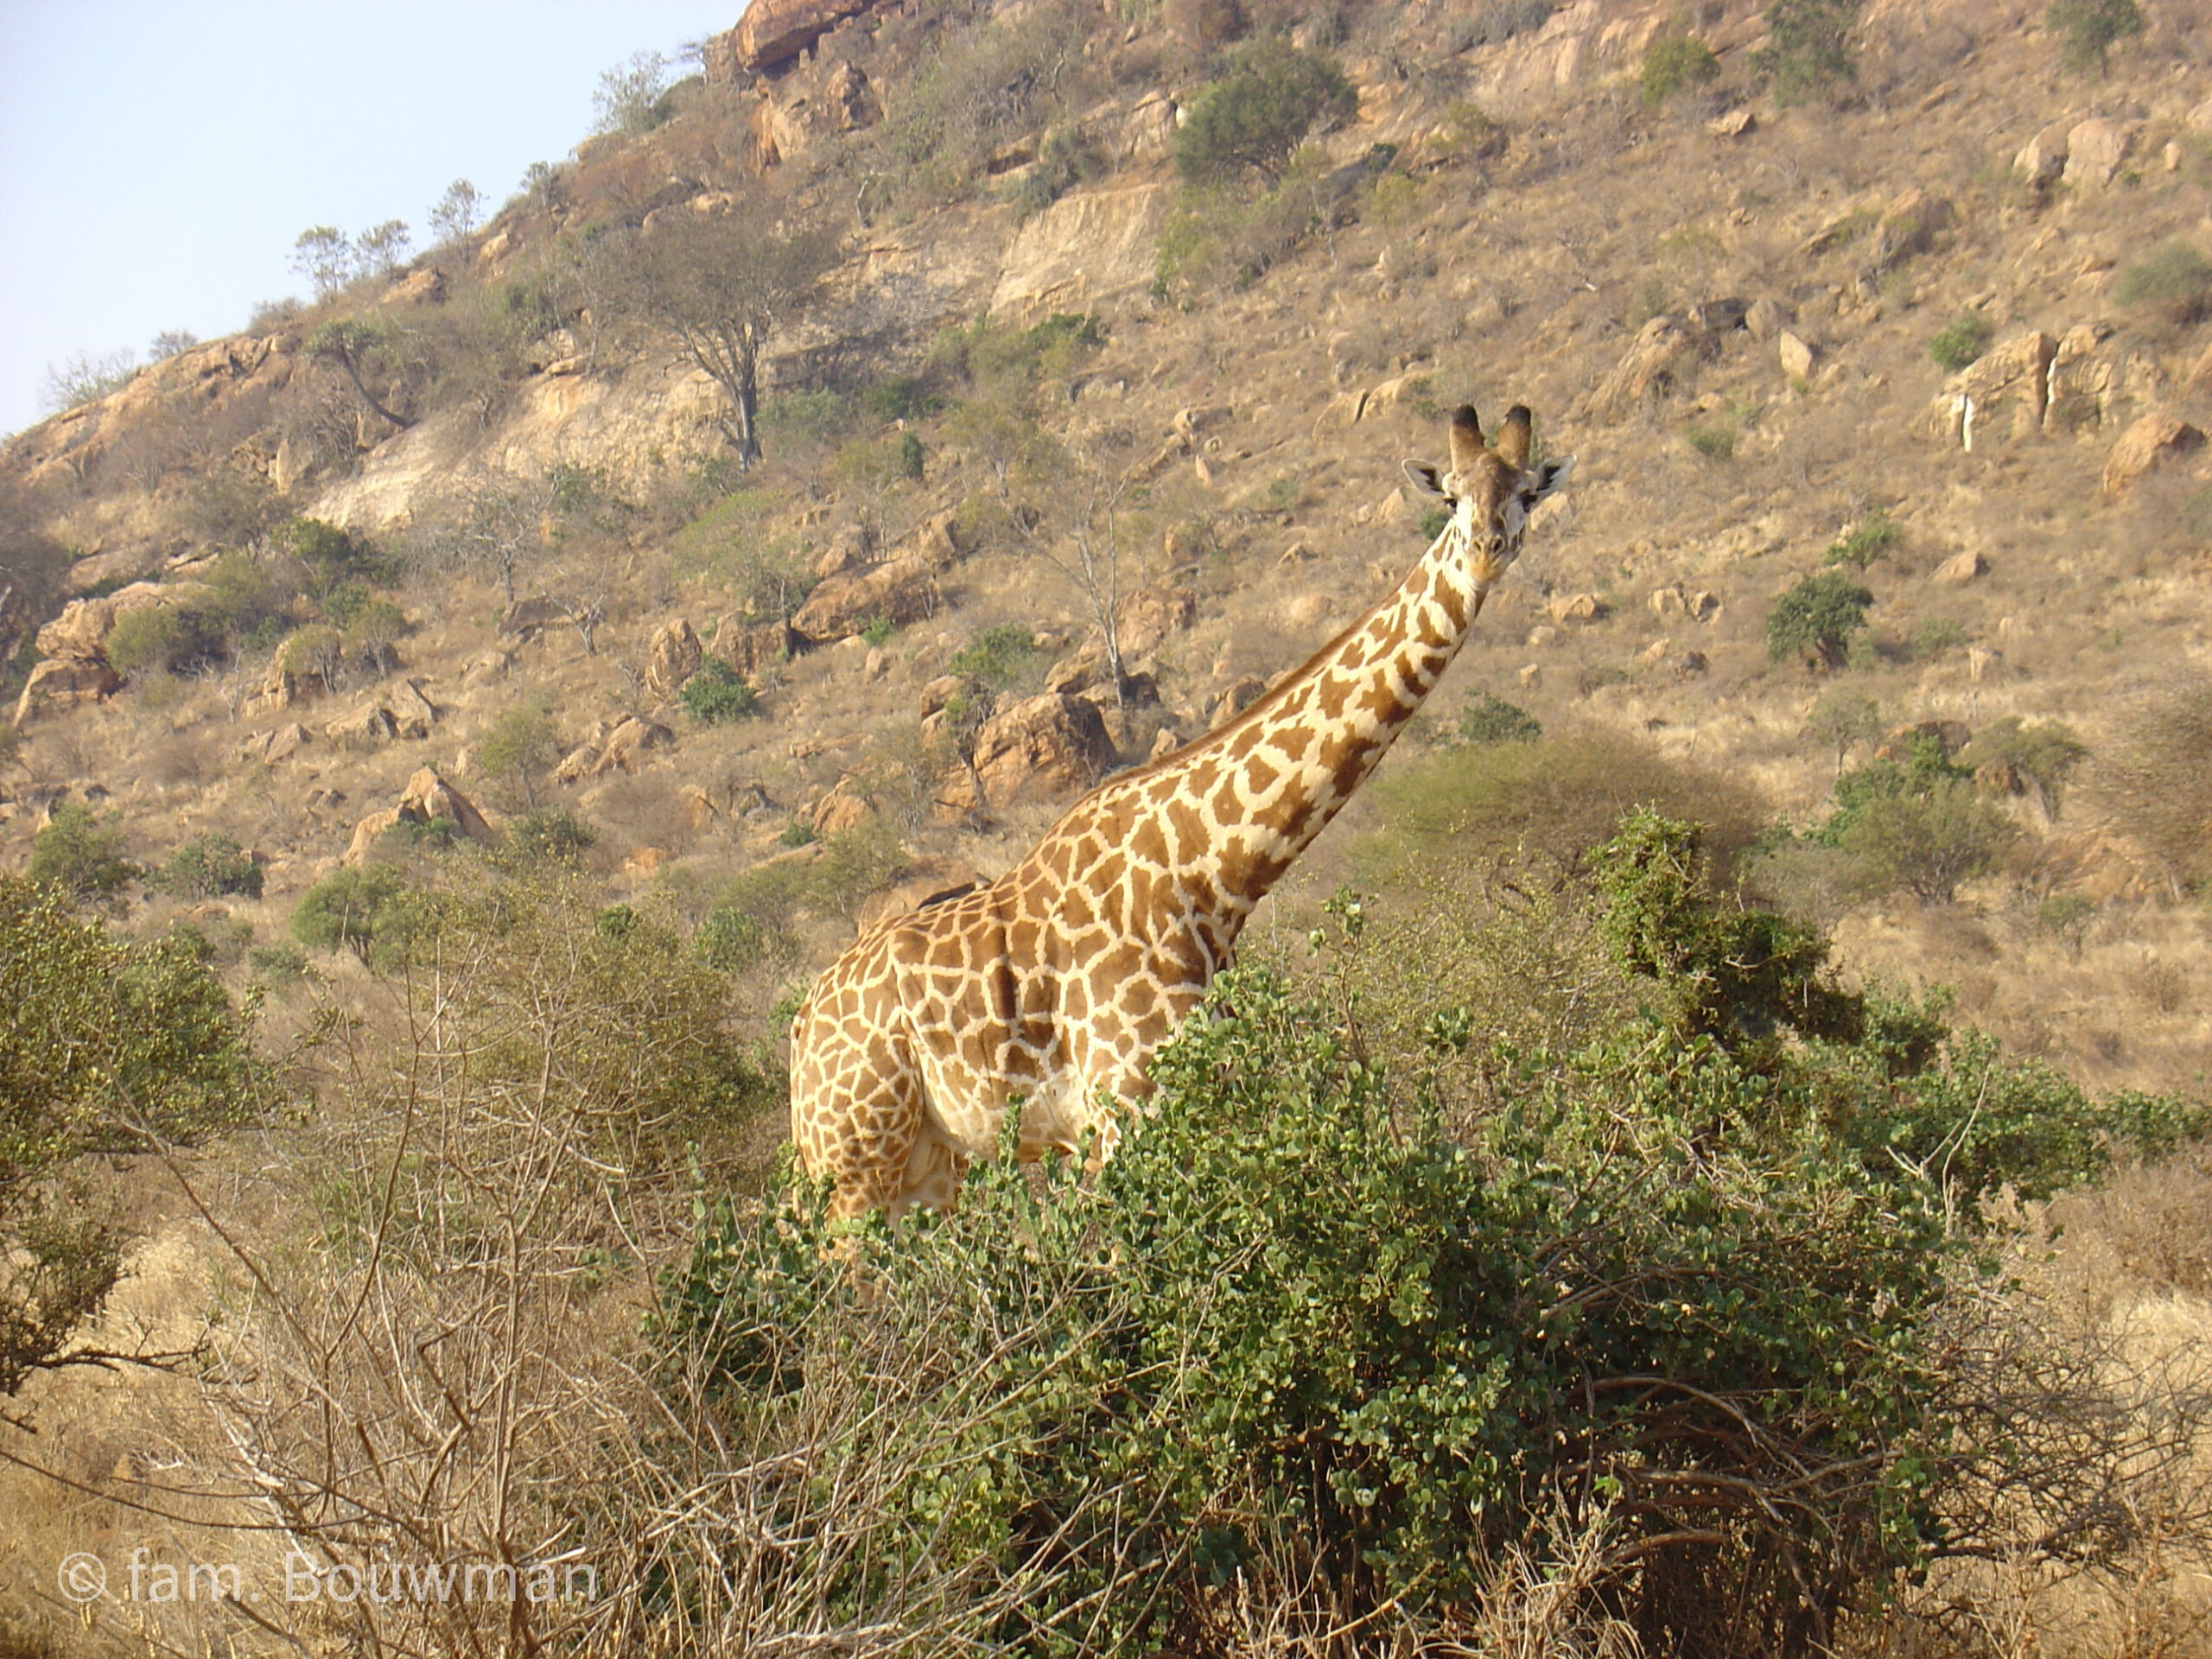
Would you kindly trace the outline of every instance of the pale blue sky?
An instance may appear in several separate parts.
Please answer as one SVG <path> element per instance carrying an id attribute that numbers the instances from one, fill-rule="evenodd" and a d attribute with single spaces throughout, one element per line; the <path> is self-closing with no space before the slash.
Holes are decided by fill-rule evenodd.
<path id="1" fill-rule="evenodd" d="M 455 177 L 467 177 L 494 207 L 515 192 L 530 162 L 560 159 L 588 132 L 600 73 L 646 48 L 667 53 L 735 23 L 741 0 L 0 0 L 0 434 L 39 420 L 47 367 L 78 352 L 145 351 L 156 332 L 181 327 L 209 339 L 241 329 L 257 302 L 305 290 L 288 268 L 294 240 L 304 228 L 327 223 L 350 232 L 397 217 L 427 245 L 429 210 Z"/>

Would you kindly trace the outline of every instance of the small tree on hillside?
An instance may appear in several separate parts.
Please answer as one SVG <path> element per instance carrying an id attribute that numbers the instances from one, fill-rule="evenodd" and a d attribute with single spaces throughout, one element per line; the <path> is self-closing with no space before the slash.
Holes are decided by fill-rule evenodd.
<path id="1" fill-rule="evenodd" d="M 1804 655 L 1833 670 L 1845 662 L 1852 636 L 1866 627 L 1865 612 L 1873 602 L 1872 592 L 1832 570 L 1824 570 L 1807 577 L 1777 599 L 1767 618 L 1766 634 L 1770 657 L 1778 663 Z"/>
<path id="2" fill-rule="evenodd" d="M 1174 156 L 1179 173 L 1192 181 L 1225 182 L 1249 168 L 1274 179 L 1294 151 L 1315 127 L 1348 120 L 1358 112 L 1358 97 L 1350 80 L 1330 58 L 1297 49 L 1271 35 L 1252 42 L 1237 52 L 1228 73 L 1205 88 L 1190 107 L 1186 121 L 1174 132 Z"/>
<path id="3" fill-rule="evenodd" d="M 380 323 L 367 319 L 336 319 L 320 327 L 309 335 L 304 346 L 309 358 L 337 365 L 368 409 L 398 429 L 405 429 L 414 424 L 414 420 L 394 410 L 371 391 L 363 377 L 365 370 L 373 371 L 378 356 L 391 346 L 391 332 Z"/>
<path id="4" fill-rule="evenodd" d="M 363 276 L 390 276 L 404 265 L 411 248 L 411 234 L 405 222 L 394 219 L 381 223 L 360 233 L 355 239 L 354 254 L 357 270 Z"/>
<path id="5" fill-rule="evenodd" d="M 2121 39 L 2143 33 L 2144 21 L 2136 0 L 2052 0 L 2045 14 L 2045 29 L 2061 39 L 2063 60 L 2066 67 L 2079 73 L 2094 71 L 2101 76 L 2108 72 L 2108 50 Z"/>
<path id="6" fill-rule="evenodd" d="M 763 203 L 753 204 L 753 210 L 717 217 L 682 213 L 639 238 L 628 267 L 616 274 L 617 303 L 675 339 L 687 357 L 721 387 L 730 405 L 721 424 L 741 463 L 749 467 L 762 457 L 758 432 L 760 358 L 772 333 L 803 315 L 836 252 L 836 238 L 825 230 L 804 225 L 771 227 L 761 224 Z"/>
<path id="7" fill-rule="evenodd" d="M 483 197 L 470 181 L 464 178 L 454 180 L 435 206 L 429 212 L 429 221 L 440 243 L 456 243 L 467 237 L 483 216 Z"/>
<path id="8" fill-rule="evenodd" d="M 1870 742 L 1880 736 L 1883 729 L 1879 708 L 1874 698 L 1839 685 L 1822 695 L 1807 717 L 1805 734 L 1835 751 L 1837 776 L 1840 778 L 1850 748 L 1861 742 Z"/>
<path id="9" fill-rule="evenodd" d="M 74 802 L 55 806 L 49 822 L 35 835 L 25 875 L 34 884 L 58 891 L 74 901 L 118 906 L 122 888 L 143 873 L 127 855 L 127 840 L 121 828 L 102 823 L 91 808 Z"/>
<path id="10" fill-rule="evenodd" d="M 317 226 L 302 232 L 296 240 L 290 263 L 292 270 L 309 282 L 318 299 L 328 298 L 342 290 L 353 272 L 353 250 L 346 238 L 334 226 Z"/>
<path id="11" fill-rule="evenodd" d="M 1778 100 L 1787 105 L 1818 95 L 1825 95 L 1849 82 L 1855 75 L 1855 64 L 1848 38 L 1858 20 L 1859 0 L 1772 0 L 1764 13 L 1769 33 L 1767 44 L 1753 55 L 1753 67 L 1770 80 Z"/>
<path id="12" fill-rule="evenodd" d="M 601 72 L 593 99 L 594 112 L 591 130 L 595 134 L 644 134 L 665 119 L 664 99 L 669 90 L 667 59 L 657 50 L 638 51 L 625 63 Z"/>

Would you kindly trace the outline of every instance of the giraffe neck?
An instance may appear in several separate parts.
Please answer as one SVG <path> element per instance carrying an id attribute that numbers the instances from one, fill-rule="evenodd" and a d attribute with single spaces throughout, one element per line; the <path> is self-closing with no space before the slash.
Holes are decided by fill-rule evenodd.
<path id="1" fill-rule="evenodd" d="M 1176 864 L 1212 887 L 1230 933 L 1357 790 L 1424 701 L 1463 644 L 1482 603 L 1455 526 L 1448 526 L 1398 588 L 1239 719 L 1165 766 L 1179 784 L 1167 814 L 1179 833 L 1183 829 L 1179 802 L 1196 806 L 1203 826 L 1203 844 L 1186 862 L 1178 845 Z"/>

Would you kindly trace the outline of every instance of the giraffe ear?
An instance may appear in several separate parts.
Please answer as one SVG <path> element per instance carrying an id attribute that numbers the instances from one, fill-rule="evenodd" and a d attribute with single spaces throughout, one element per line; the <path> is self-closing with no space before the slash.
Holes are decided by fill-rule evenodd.
<path id="1" fill-rule="evenodd" d="M 1408 461 L 1403 462 L 1403 469 L 1408 479 L 1421 493 L 1433 497 L 1443 497 L 1446 495 L 1439 468 L 1433 464 Z"/>
<path id="2" fill-rule="evenodd" d="M 1573 467 L 1575 458 L 1569 456 L 1555 461 L 1546 461 L 1533 469 L 1534 484 L 1523 491 L 1524 499 L 1531 507 L 1548 496 L 1564 484 Z"/>

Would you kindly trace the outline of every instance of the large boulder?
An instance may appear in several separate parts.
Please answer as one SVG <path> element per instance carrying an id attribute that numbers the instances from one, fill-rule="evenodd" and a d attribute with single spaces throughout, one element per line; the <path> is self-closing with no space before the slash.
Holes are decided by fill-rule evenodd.
<path id="1" fill-rule="evenodd" d="M 797 57 L 839 23 L 868 11 L 877 0 L 753 0 L 737 25 L 727 36 L 726 60 L 741 71 L 756 73 L 780 66 Z M 718 41 L 715 58 L 723 61 L 725 54 Z"/>
<path id="2" fill-rule="evenodd" d="M 105 659 L 105 642 L 120 618 L 134 611 L 175 603 L 177 592 L 156 582 L 137 582 L 105 596 L 73 600 L 66 605 L 59 615 L 39 629 L 35 639 L 40 651 L 48 657 Z"/>
<path id="3" fill-rule="evenodd" d="M 2032 330 L 1998 345 L 1967 368 L 1953 375 L 1914 423 L 1919 435 L 1968 451 L 2033 435 L 2041 429 L 2049 402 L 2049 372 L 2058 343 L 2044 332 Z"/>
<path id="4" fill-rule="evenodd" d="M 1928 251 L 1936 235 L 1952 221 L 1952 204 L 1914 187 L 1891 201 L 1878 225 L 1871 252 L 1872 269 L 1877 272 L 1887 270 L 1908 258 Z"/>
<path id="5" fill-rule="evenodd" d="M 2094 117 L 2073 127 L 2067 137 L 2067 157 L 2063 177 L 2066 185 L 2084 189 L 2101 189 L 2110 183 L 2131 149 L 2133 135 L 2132 130 L 2117 122 Z"/>
<path id="6" fill-rule="evenodd" d="M 2193 425 L 2161 411 L 2144 416 L 2127 429 L 2109 454 L 2103 474 L 2103 488 L 2107 496 L 2119 496 L 2141 477 L 2168 461 L 2191 453 L 2205 444 L 2205 434 Z"/>
<path id="7" fill-rule="evenodd" d="M 1002 709 L 982 726 L 975 742 L 973 770 L 956 773 L 939 793 L 939 814 L 957 820 L 983 805 L 998 810 L 1027 799 L 1062 798 L 1090 787 L 1116 757 L 1098 707 L 1085 698 L 1047 692 Z"/>
<path id="8" fill-rule="evenodd" d="M 426 824 L 440 819 L 453 823 L 458 833 L 478 842 L 490 842 L 495 832 L 482 813 L 432 767 L 424 766 L 410 776 L 396 805 L 368 815 L 358 823 L 340 862 L 355 868 L 367 861 L 379 837 L 403 823 Z"/>
<path id="9" fill-rule="evenodd" d="M 1648 321 L 1619 362 L 1593 393 L 1586 410 L 1590 419 L 1610 423 L 1624 421 L 1673 389 L 1684 359 L 1708 356 L 1713 349 L 1712 336 L 1673 315 L 1659 315 Z"/>
<path id="10" fill-rule="evenodd" d="M 41 709 L 67 708 L 107 698 L 121 688 L 122 680 L 102 658 L 57 657 L 43 660 L 35 665 L 18 698 L 11 723 L 19 729 L 25 726 L 34 713 Z"/>
<path id="11" fill-rule="evenodd" d="M 817 587 L 791 620 L 791 629 L 814 645 L 827 645 L 857 635 L 879 619 L 902 626 L 934 614 L 943 601 L 935 577 L 925 559 L 909 556 L 829 578 Z"/>
<path id="12" fill-rule="evenodd" d="M 680 617 L 666 624 L 653 635 L 648 646 L 645 678 L 647 687 L 659 696 L 673 696 L 698 668 L 703 659 L 703 647 L 688 620 Z"/>
<path id="13" fill-rule="evenodd" d="M 739 675 L 755 683 L 765 670 L 782 662 L 805 647 L 806 642 L 783 622 L 748 624 L 726 618 L 716 632 L 713 652 Z"/>

